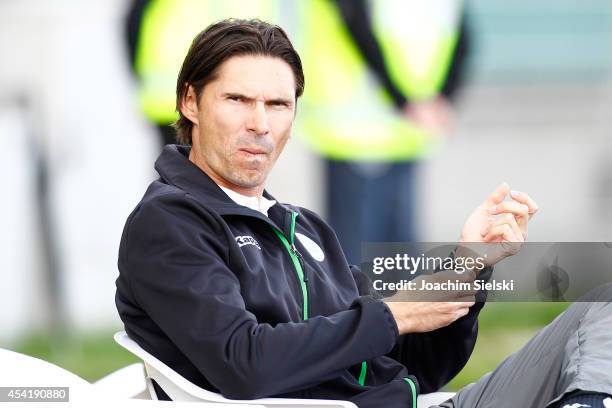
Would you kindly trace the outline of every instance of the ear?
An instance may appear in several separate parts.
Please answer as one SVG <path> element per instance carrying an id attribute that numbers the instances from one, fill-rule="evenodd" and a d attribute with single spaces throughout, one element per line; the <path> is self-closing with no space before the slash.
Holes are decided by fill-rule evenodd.
<path id="1" fill-rule="evenodd" d="M 181 101 L 180 106 L 181 113 L 195 125 L 199 125 L 198 118 L 198 113 L 199 113 L 197 97 L 194 89 L 192 85 L 185 83 L 185 87 L 187 87 L 187 91 L 184 95 Z"/>

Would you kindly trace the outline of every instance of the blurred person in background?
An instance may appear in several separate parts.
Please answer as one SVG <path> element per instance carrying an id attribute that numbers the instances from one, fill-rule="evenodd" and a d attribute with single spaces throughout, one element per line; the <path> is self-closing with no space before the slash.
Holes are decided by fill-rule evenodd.
<path id="1" fill-rule="evenodd" d="M 438 2 L 378 0 L 314 0 L 302 3 L 304 68 L 310 83 L 304 99 L 301 135 L 325 160 L 327 215 L 329 222 L 337 232 L 348 259 L 354 263 L 360 262 L 360 244 L 365 241 L 413 241 L 417 238 L 415 211 L 415 174 L 418 161 L 432 151 L 439 142 L 438 138 L 452 134 L 454 111 L 452 104 L 463 79 L 468 45 L 468 32 L 461 1 L 449 0 Z"/>
<path id="2" fill-rule="evenodd" d="M 116 325 L 113 302 L 108 303 L 109 280 L 115 273 L 115 238 L 128 202 L 137 199 L 135 187 L 150 179 L 150 173 L 143 164 L 151 159 L 152 150 L 146 132 L 129 105 L 129 84 L 127 72 L 124 68 L 117 29 L 121 9 L 117 1 L 82 2 L 78 1 L 51 2 L 25 1 L 0 1 L 0 136 L 4 146 L 0 151 L 0 171 L 6 176 L 0 206 L 1 246 L 3 250 L 0 259 L 0 294 L 4 307 L 0 308 L 0 343 L 9 342 L 34 332 L 50 336 L 52 350 L 72 348 L 65 340 L 77 331 Z M 122 134 L 121 149 L 110 140 Z"/>

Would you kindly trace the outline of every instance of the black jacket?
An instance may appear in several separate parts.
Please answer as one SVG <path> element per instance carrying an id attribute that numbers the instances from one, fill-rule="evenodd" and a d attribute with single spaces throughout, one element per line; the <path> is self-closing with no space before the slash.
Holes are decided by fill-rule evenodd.
<path id="1" fill-rule="evenodd" d="M 234 203 L 206 174 L 188 160 L 189 147 L 170 145 L 165 148 L 155 165 L 160 177 L 152 183 L 126 223 L 120 246 L 116 304 L 128 335 L 145 349 L 195 384 L 235 399 L 251 399 L 268 396 L 351 400 L 361 407 L 410 407 L 417 392 L 433 392 L 447 382 L 466 364 L 475 343 L 477 330 L 477 315 L 483 304 L 475 305 L 469 314 L 448 327 L 429 333 L 398 336 L 398 329 L 386 304 L 377 298 L 368 280 L 358 268 L 347 264 L 335 234 L 321 218 L 306 209 L 278 203 L 269 210 L 269 218 L 258 212 Z M 296 233 L 310 238 L 322 250 L 324 258 L 314 257 L 299 239 L 294 238 Z"/>

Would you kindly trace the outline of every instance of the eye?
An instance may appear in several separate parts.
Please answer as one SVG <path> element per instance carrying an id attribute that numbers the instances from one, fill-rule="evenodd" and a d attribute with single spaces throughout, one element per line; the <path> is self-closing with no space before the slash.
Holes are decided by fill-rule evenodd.
<path id="1" fill-rule="evenodd" d="M 230 95 L 229 94 L 228 99 L 232 101 L 240 102 L 244 101 L 244 98 L 238 95 Z"/>
<path id="2" fill-rule="evenodd" d="M 271 101 L 270 104 L 271 106 L 276 107 L 281 107 L 286 108 L 284 107 L 289 107 L 289 103 L 285 102 L 287 101 L 277 100 L 279 101 Z"/>

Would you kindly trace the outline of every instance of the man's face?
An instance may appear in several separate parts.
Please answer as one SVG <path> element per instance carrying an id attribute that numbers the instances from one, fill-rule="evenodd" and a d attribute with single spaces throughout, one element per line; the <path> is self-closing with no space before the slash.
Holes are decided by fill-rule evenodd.
<path id="1" fill-rule="evenodd" d="M 191 160 L 195 163 L 220 185 L 248 195 L 261 194 L 267 176 L 283 149 L 290 135 L 295 113 L 295 82 L 292 70 L 286 62 L 279 58 L 263 56 L 235 56 L 227 60 L 219 66 L 216 78 L 204 87 L 199 103 L 195 105 L 195 95 L 190 88 L 181 110 L 193 123 Z"/>

